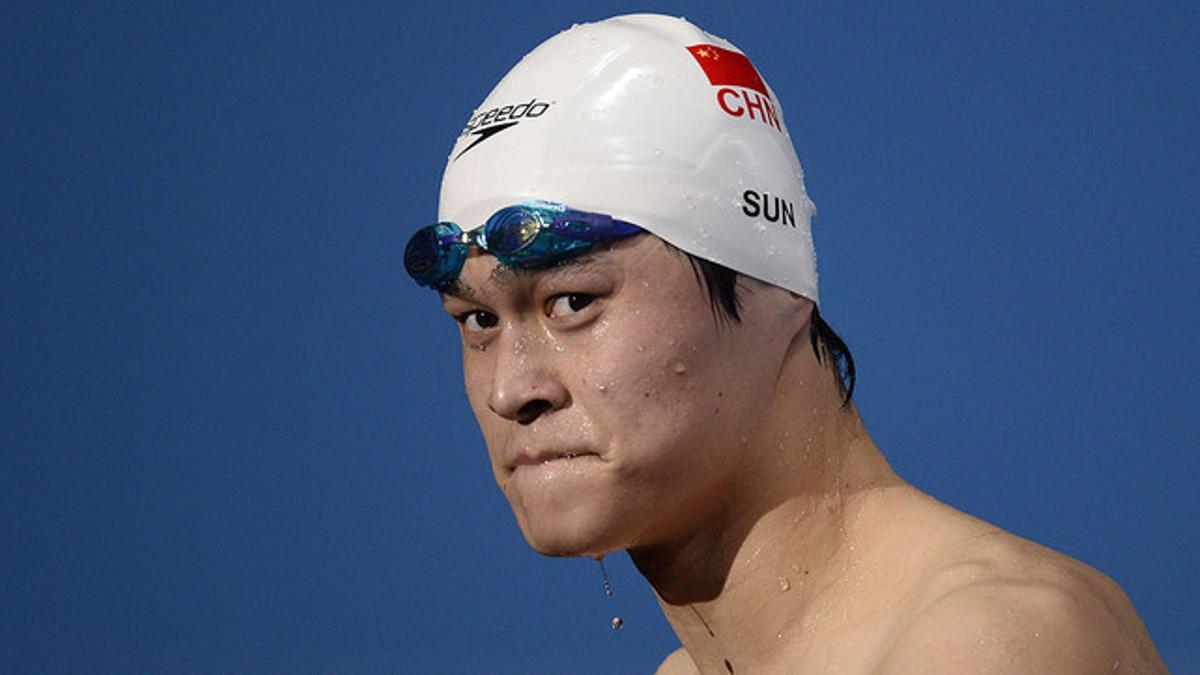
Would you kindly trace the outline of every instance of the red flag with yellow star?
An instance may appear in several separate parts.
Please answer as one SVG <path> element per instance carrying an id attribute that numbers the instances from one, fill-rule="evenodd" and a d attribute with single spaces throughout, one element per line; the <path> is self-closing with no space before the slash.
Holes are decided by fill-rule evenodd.
<path id="1" fill-rule="evenodd" d="M 744 54 L 713 45 L 698 44 L 686 47 L 704 71 L 713 86 L 736 86 L 754 90 L 766 96 L 768 95 L 766 85 L 748 58 Z"/>

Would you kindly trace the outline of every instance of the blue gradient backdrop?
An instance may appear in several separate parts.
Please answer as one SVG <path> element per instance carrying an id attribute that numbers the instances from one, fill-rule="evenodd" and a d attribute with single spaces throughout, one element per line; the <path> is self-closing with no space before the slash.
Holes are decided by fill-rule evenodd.
<path id="1" fill-rule="evenodd" d="M 453 139 L 476 104 L 527 49 L 573 23 L 652 7 L 634 3 L 289 3 L 32 3 L 0 9 L 0 394 L 0 672 L 648 672 L 676 642 L 624 554 L 609 559 L 616 597 L 605 599 L 593 561 L 543 559 L 527 549 L 492 478 L 463 394 L 455 331 L 430 294 L 410 286 L 399 261 L 407 234 L 434 218 L 440 172 Z M 859 408 L 878 441 L 904 476 L 945 501 L 1091 563 L 1123 584 L 1175 672 L 1200 672 L 1197 568 L 1197 309 L 1200 13 L 1195 2 L 811 3 L 658 4 L 745 48 L 779 95 L 816 204 L 824 312 L 851 345 L 859 365 Z M 626 618 L 624 631 L 609 630 L 612 614 Z"/>

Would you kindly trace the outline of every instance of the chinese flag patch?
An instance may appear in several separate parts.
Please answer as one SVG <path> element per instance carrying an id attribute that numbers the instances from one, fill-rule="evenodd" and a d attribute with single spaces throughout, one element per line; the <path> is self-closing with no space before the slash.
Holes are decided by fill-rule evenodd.
<path id="1" fill-rule="evenodd" d="M 686 47 L 704 71 L 711 85 L 718 86 L 735 86 L 754 90 L 768 97 L 766 85 L 748 58 L 744 54 L 713 45 L 700 44 Z"/>

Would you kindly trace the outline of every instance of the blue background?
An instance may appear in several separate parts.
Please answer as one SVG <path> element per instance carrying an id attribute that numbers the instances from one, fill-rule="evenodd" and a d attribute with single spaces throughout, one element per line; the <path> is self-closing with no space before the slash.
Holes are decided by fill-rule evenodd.
<path id="1" fill-rule="evenodd" d="M 677 643 L 624 554 L 608 559 L 616 597 L 604 598 L 594 561 L 543 559 L 527 549 L 497 488 L 463 394 L 455 330 L 430 294 L 411 286 L 399 262 L 407 234 L 434 218 L 440 173 L 453 140 L 473 108 L 527 49 L 573 23 L 649 7 L 625 3 L 454 3 L 285 3 L 7 4 L 0 17 L 0 392 L 0 671 L 13 672 L 648 672 Z M 1194 2 L 811 3 L 659 4 L 744 48 L 779 95 L 819 213 L 814 227 L 821 260 L 823 312 L 851 346 L 859 366 L 858 408 L 901 474 L 945 501 L 1095 565 L 1124 585 L 1175 672 L 1200 672 L 1197 510 L 1197 187 L 1200 15 Z"/>

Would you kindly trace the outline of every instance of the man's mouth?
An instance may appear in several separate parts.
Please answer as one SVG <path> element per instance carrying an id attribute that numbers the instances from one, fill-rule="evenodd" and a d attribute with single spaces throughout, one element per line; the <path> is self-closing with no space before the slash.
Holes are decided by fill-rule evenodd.
<path id="1" fill-rule="evenodd" d="M 587 457 L 600 457 L 597 453 L 587 450 L 553 450 L 551 451 L 541 451 L 529 453 L 522 453 L 517 456 L 514 463 L 514 467 L 539 465 L 551 462 L 559 461 L 574 460 Z"/>

